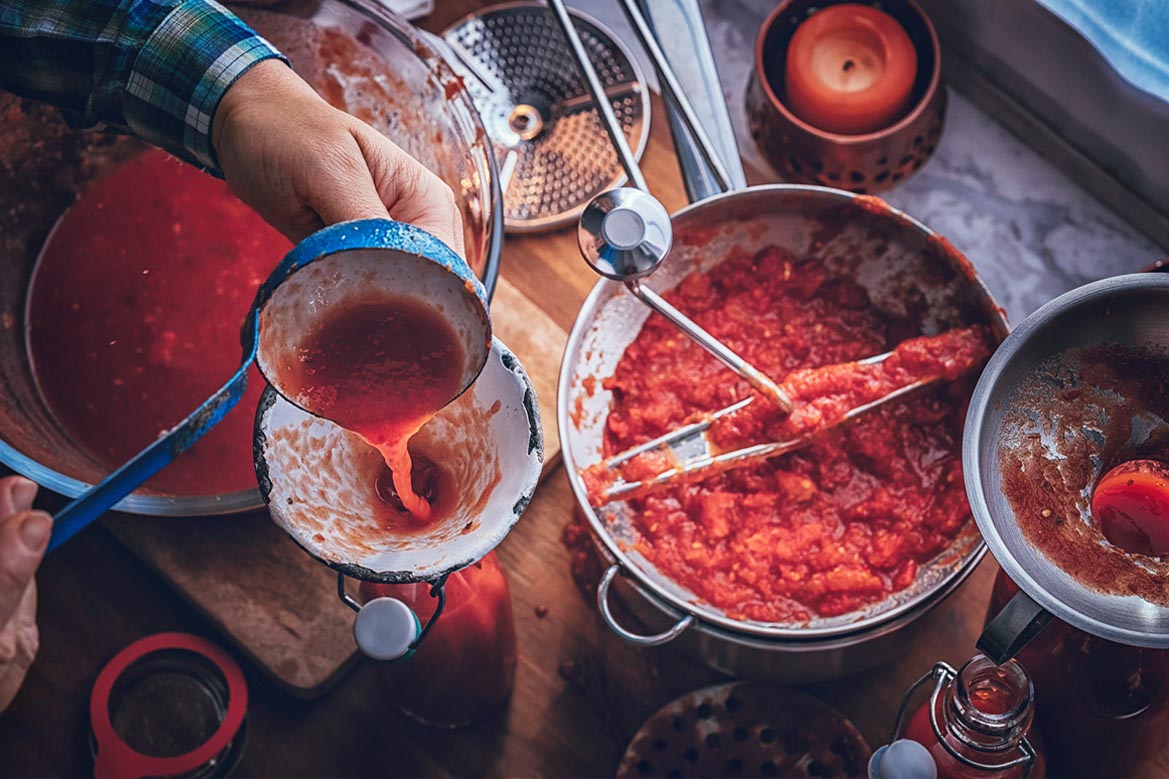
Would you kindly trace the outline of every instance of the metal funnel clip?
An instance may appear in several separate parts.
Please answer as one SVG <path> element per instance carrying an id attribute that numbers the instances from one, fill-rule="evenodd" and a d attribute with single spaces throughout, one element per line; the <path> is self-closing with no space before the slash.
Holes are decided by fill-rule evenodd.
<path id="1" fill-rule="evenodd" d="M 1149 378 L 1148 365 L 1169 366 L 1169 278 L 1156 274 L 1138 274 L 1107 279 L 1075 289 L 1041 307 L 1008 336 L 985 368 L 971 400 L 964 433 L 963 464 L 968 498 L 979 528 L 994 557 L 1022 591 L 989 625 L 978 646 L 997 661 L 1011 657 L 1053 616 L 1095 636 L 1130 645 L 1154 648 L 1169 648 L 1169 559 L 1126 553 L 1105 541 L 1089 511 L 1091 492 L 1102 473 L 1118 462 L 1149 455 L 1149 449 L 1169 449 L 1169 388 Z M 1129 391 L 1119 392 L 1098 377 L 1129 375 Z M 1042 503 L 1020 499 L 1018 488 L 1033 483 Z M 1041 544 L 1036 543 L 1024 528 L 1044 527 Z"/>
<path id="2" fill-rule="evenodd" d="M 453 503 L 442 518 L 420 527 L 387 520 L 387 506 L 374 487 L 383 463 L 380 453 L 355 434 L 299 408 L 269 388 L 262 399 L 256 422 L 254 455 L 260 487 L 274 521 L 314 558 L 355 579 L 388 583 L 432 581 L 479 560 L 501 542 L 526 507 L 538 483 L 543 457 L 543 439 L 534 392 L 527 374 L 511 352 L 496 339 L 481 373 L 470 389 L 429 421 L 411 441 L 411 452 L 441 465 L 449 474 Z"/>

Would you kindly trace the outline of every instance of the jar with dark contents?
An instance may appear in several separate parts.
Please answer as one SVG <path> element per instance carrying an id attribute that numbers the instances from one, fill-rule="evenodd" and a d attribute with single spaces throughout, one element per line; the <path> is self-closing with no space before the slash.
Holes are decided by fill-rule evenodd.
<path id="1" fill-rule="evenodd" d="M 407 715 L 426 725 L 450 728 L 464 727 L 481 721 L 497 710 L 510 697 L 514 684 L 516 661 L 516 636 L 508 582 L 494 552 L 480 561 L 450 575 L 445 582 L 445 607 L 411 655 L 384 665 L 396 703 Z M 438 600 L 431 595 L 431 585 L 425 582 L 397 585 L 361 582 L 357 595 L 362 604 L 383 596 L 398 599 L 408 606 L 424 626 L 434 613 Z"/>
<path id="2" fill-rule="evenodd" d="M 1032 732 L 1035 698 L 1032 683 L 1025 670 L 1013 660 L 999 666 L 983 655 L 977 655 L 956 672 L 944 664 L 936 665 L 932 675 L 935 680 L 935 690 L 909 717 L 900 736 L 925 746 L 937 766 L 937 776 L 946 779 L 1041 779 L 1047 775 L 1045 761 Z"/>
<path id="3" fill-rule="evenodd" d="M 1075 777 L 1131 776 L 1137 767 L 1166 747 L 1169 742 L 1169 650 L 1134 647 L 1104 640 L 1054 618 L 1015 658 L 1031 673 L 1036 690 L 1040 727 L 1043 734 L 1053 775 Z M 994 586 L 988 616 L 989 622 L 1019 590 L 1001 570 Z"/>

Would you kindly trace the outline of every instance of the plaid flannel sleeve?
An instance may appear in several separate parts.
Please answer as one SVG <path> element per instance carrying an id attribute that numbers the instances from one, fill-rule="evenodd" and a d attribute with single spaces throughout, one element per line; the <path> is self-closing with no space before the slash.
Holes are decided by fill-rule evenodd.
<path id="1" fill-rule="evenodd" d="M 59 106 L 73 126 L 131 133 L 186 160 L 219 172 L 210 139 L 212 120 L 220 99 L 235 80 L 260 60 L 284 57 L 270 44 L 214 0 L 3 0 L 0 4 L 0 88 Z"/>

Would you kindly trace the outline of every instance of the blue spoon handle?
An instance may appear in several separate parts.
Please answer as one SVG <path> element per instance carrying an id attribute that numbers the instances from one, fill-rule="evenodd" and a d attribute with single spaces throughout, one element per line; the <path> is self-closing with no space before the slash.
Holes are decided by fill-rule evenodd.
<path id="1" fill-rule="evenodd" d="M 171 462 L 219 422 L 238 402 L 246 388 L 248 370 L 251 360 L 247 359 L 228 382 L 177 426 L 143 450 L 99 483 L 70 503 L 55 516 L 53 530 L 48 548 L 49 553 L 65 542 Z"/>

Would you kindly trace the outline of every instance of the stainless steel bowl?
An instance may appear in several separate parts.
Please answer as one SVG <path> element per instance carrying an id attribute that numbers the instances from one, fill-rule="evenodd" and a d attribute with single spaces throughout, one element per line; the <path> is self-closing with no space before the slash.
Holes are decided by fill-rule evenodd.
<path id="1" fill-rule="evenodd" d="M 658 572 L 630 543 L 637 537 L 626 504 L 611 504 L 603 514 L 591 509 L 579 471 L 601 459 L 604 428 L 611 394 L 600 387 L 638 333 L 649 312 L 619 284 L 602 281 L 589 294 L 570 336 L 560 379 L 558 409 L 563 452 L 572 488 L 601 548 L 614 565 L 600 587 L 603 596 L 620 572 L 637 592 L 633 609 L 669 615 L 675 627 L 655 636 L 635 636 L 609 620 L 611 627 L 628 639 L 643 644 L 662 643 L 689 632 L 686 644 L 713 666 L 740 675 L 785 679 L 827 678 L 875 664 L 905 636 L 902 631 L 956 588 L 986 552 L 973 521 L 946 552 L 921 567 L 914 585 L 862 611 L 803 623 L 771 623 L 733 619 Z M 920 223 L 874 199 L 819 187 L 776 185 L 711 197 L 674 214 L 675 244 L 669 260 L 649 281 L 657 291 L 666 291 L 694 269 L 708 270 L 721 262 L 735 245 L 751 250 L 775 244 L 799 257 L 818 258 L 834 276 L 851 276 L 867 289 L 875 307 L 898 316 L 914 316 L 924 335 L 975 322 L 989 324 L 1000 340 L 1008 333 L 1004 316 L 967 261 L 942 239 Z"/>
<path id="2" fill-rule="evenodd" d="M 448 65 L 407 21 L 385 10 L 376 0 L 317 0 L 233 9 L 289 56 L 295 68 L 326 97 L 374 125 L 444 179 L 453 189 L 464 220 L 467 259 L 491 291 L 498 272 L 503 233 L 501 198 L 496 164 L 487 147 L 480 116 Z M 29 366 L 25 337 L 25 297 L 39 252 L 54 223 L 86 185 L 144 147 L 136 140 L 70 130 L 54 109 L 0 93 L 0 463 L 56 492 L 74 498 L 106 473 L 61 430 L 37 390 Z M 231 513 L 263 507 L 258 489 L 219 495 L 174 495 L 140 490 L 116 505 L 117 510 L 150 515 L 205 515 Z M 395 85 L 392 96 L 370 87 L 374 80 Z"/>

